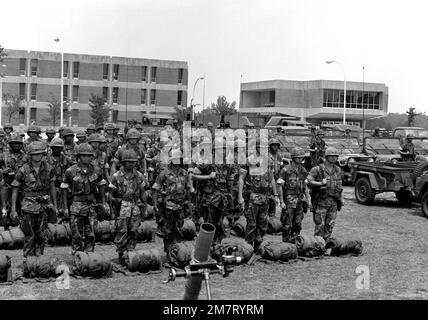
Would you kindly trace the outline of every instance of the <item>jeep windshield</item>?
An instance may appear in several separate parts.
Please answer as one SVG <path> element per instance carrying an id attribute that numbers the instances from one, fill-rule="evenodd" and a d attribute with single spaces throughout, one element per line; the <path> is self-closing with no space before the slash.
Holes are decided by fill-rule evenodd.
<path id="1" fill-rule="evenodd" d="M 366 148 L 368 152 L 373 151 L 377 154 L 398 154 L 401 149 L 401 146 L 398 138 L 367 138 L 366 141 Z"/>
<path id="2" fill-rule="evenodd" d="M 326 147 L 333 147 L 337 149 L 341 155 L 343 155 L 361 153 L 360 148 L 360 146 L 357 138 L 332 138 L 326 137 L 324 140 L 326 144 Z"/>
<path id="3" fill-rule="evenodd" d="M 428 155 L 428 138 L 426 139 L 413 139 L 412 141 L 415 148 L 416 153 L 423 155 Z"/>
<path id="4" fill-rule="evenodd" d="M 311 138 L 310 136 L 290 136 L 284 135 L 286 136 L 277 137 L 280 142 L 282 151 L 291 152 L 291 151 L 294 147 L 298 147 L 303 148 L 306 153 L 308 149 L 310 144 Z"/>

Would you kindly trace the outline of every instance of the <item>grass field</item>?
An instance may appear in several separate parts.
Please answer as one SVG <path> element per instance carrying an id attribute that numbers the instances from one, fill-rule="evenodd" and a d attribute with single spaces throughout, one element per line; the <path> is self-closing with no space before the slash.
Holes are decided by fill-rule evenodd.
<path id="1" fill-rule="evenodd" d="M 428 249 L 427 242 L 428 220 L 421 215 L 419 205 L 400 206 L 393 194 L 385 194 L 377 197 L 376 203 L 372 206 L 363 206 L 354 202 L 353 187 L 345 187 L 345 206 L 337 218 L 334 234 L 351 238 L 360 238 L 363 242 L 364 254 L 358 257 L 325 257 L 319 260 L 303 261 L 287 264 L 257 262 L 251 266 L 245 265 L 236 267 L 228 279 L 217 275 L 212 276 L 211 286 L 213 299 L 252 299 L 256 300 L 271 299 L 428 299 Z M 161 282 L 167 279 L 168 270 L 164 269 L 162 273 L 136 276 L 127 276 L 115 272 L 111 278 L 94 280 L 84 279 L 71 279 L 71 288 L 67 290 L 57 290 L 55 282 L 41 283 L 33 282 L 27 283 L 17 282 L 10 286 L 0 286 L 0 299 L 181 299 L 183 295 L 185 280 L 181 279 L 165 284 Z M 356 268 L 360 265 L 367 265 L 370 271 L 370 288 L 366 290 L 357 289 L 355 282 L 357 277 Z M 22 259 L 22 250 L 7 251 L 1 249 L 0 254 L 7 254 L 12 257 L 14 272 L 18 274 Z M 48 247 L 45 252 L 49 256 L 58 256 L 66 259 L 70 253 L 70 247 Z M 311 234 L 314 226 L 310 212 L 304 219 L 302 234 Z M 115 247 L 111 245 L 98 245 L 95 250 L 116 258 Z M 162 241 L 158 238 L 155 243 L 139 243 L 137 249 L 157 247 L 161 249 Z M 205 300 L 205 289 L 201 290 L 200 298 Z M 279 238 L 279 236 L 267 236 L 268 239 Z"/>

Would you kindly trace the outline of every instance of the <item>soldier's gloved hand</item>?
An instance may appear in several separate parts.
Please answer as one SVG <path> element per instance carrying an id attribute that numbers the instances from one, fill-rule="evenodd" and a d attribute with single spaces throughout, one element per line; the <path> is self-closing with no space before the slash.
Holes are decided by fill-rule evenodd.
<path id="1" fill-rule="evenodd" d="M 10 217 L 12 221 L 13 221 L 17 220 L 18 216 L 17 212 L 15 211 L 17 210 L 12 210 L 10 214 Z"/>
<path id="2" fill-rule="evenodd" d="M 324 178 L 322 181 L 322 185 L 326 185 L 327 183 L 327 178 Z"/>
<path id="3" fill-rule="evenodd" d="M 246 209 L 245 208 L 245 202 L 243 198 L 238 198 L 238 203 L 241 207 L 242 210 Z"/>
<path id="4" fill-rule="evenodd" d="M 286 205 L 284 201 L 281 201 L 280 205 L 281 209 L 286 209 Z"/>
<path id="5" fill-rule="evenodd" d="M 191 187 L 190 190 L 191 193 L 195 193 L 196 191 L 194 187 Z"/>
<path id="6" fill-rule="evenodd" d="M 7 215 L 7 210 L 4 208 L 3 207 L 1 211 L 2 212 L 2 216 L 4 219 Z"/>
<path id="7" fill-rule="evenodd" d="M 69 219 L 69 210 L 68 209 L 64 209 L 64 213 L 63 216 L 64 218 L 62 219 L 67 220 Z"/>
<path id="8" fill-rule="evenodd" d="M 216 177 L 216 173 L 215 172 L 211 172 L 209 176 L 212 180 L 213 179 Z"/>
<path id="9" fill-rule="evenodd" d="M 109 205 L 106 203 L 103 204 L 103 209 L 106 217 L 109 218 L 111 218 L 111 213 Z"/>
<path id="10" fill-rule="evenodd" d="M 275 204 L 276 206 L 280 206 L 280 200 L 278 195 L 276 195 L 275 198 Z"/>

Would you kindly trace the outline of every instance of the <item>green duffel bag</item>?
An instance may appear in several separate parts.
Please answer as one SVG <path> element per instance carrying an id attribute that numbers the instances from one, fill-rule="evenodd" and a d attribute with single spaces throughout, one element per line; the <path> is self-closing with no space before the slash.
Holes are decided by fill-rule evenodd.
<path id="1" fill-rule="evenodd" d="M 97 278 L 110 276 L 112 273 L 112 265 L 109 258 L 101 254 L 92 252 L 84 252 L 80 251 L 75 253 L 74 260 L 73 273 L 79 276 Z"/>
<path id="2" fill-rule="evenodd" d="M 247 223 L 246 219 L 244 215 L 241 215 L 238 220 L 233 223 L 231 227 L 231 234 L 238 237 L 244 238 L 245 236 L 246 229 Z"/>
<path id="3" fill-rule="evenodd" d="M 71 237 L 69 227 L 67 224 L 53 224 L 49 223 L 46 232 L 48 244 L 52 246 L 69 245 L 71 241 Z"/>
<path id="4" fill-rule="evenodd" d="M 56 272 L 56 268 L 61 263 L 56 259 L 49 258 L 45 256 L 41 256 L 37 257 L 33 256 L 29 256 L 23 263 L 23 273 L 24 277 L 29 278 L 48 278 L 57 277 Z"/>
<path id="5" fill-rule="evenodd" d="M 362 252 L 362 241 L 358 239 L 344 239 L 340 237 L 331 237 L 327 240 L 326 245 L 326 249 L 331 249 L 331 251 L 330 255 L 335 256 L 337 256 L 349 254 L 360 255 Z"/>
<path id="6" fill-rule="evenodd" d="M 233 255 L 242 257 L 244 263 L 249 261 L 254 252 L 254 248 L 243 239 L 238 237 L 232 237 L 228 238 L 224 238 L 221 243 L 216 245 L 212 249 L 211 256 L 220 263 L 222 255 L 228 254 L 231 250 Z"/>
<path id="7" fill-rule="evenodd" d="M 282 232 L 282 224 L 279 217 L 269 217 L 268 221 L 267 230 L 266 232 L 269 234 L 276 234 Z"/>
<path id="8" fill-rule="evenodd" d="M 192 258 L 192 253 L 194 249 L 194 244 L 191 242 L 181 242 L 173 244 L 169 247 L 167 255 L 169 260 L 172 265 L 179 268 L 183 268 L 189 264 Z"/>
<path id="9" fill-rule="evenodd" d="M 142 222 L 141 223 L 137 230 L 137 239 L 140 241 L 150 242 L 155 240 L 156 231 L 157 229 L 157 225 L 155 221 L 151 220 L 146 220 Z"/>
<path id="10" fill-rule="evenodd" d="M 322 237 L 318 236 L 306 235 L 299 235 L 296 239 L 295 245 L 296 245 L 298 252 L 299 255 L 308 257 L 312 257 L 324 255 L 325 251 L 326 253 L 325 241 Z"/>
<path id="11" fill-rule="evenodd" d="M 189 218 L 185 218 L 187 219 L 184 219 L 183 225 L 181 229 L 182 235 L 184 239 L 188 241 L 192 241 L 197 235 L 196 226 L 194 222 Z"/>
<path id="12" fill-rule="evenodd" d="M 161 254 L 159 250 L 155 249 L 144 250 L 132 251 L 128 252 L 125 256 L 125 260 L 128 270 L 132 272 L 136 272 L 147 273 L 147 272 L 160 270 L 162 266 Z"/>
<path id="13" fill-rule="evenodd" d="M 0 255 L 0 283 L 5 282 L 11 281 L 12 280 L 11 277 L 12 277 L 11 272 L 11 260 L 9 256 L 4 255 Z"/>
<path id="14" fill-rule="evenodd" d="M 95 235 L 96 241 L 103 243 L 107 243 L 111 241 L 113 241 L 115 234 L 115 222 L 114 220 L 108 221 L 110 220 L 105 220 L 97 223 L 95 227 Z"/>
<path id="15" fill-rule="evenodd" d="M 262 258 L 273 261 L 287 261 L 297 259 L 298 255 L 297 247 L 293 244 L 284 242 L 276 241 L 269 241 L 267 242 L 263 242 L 260 247 L 261 253 Z"/>

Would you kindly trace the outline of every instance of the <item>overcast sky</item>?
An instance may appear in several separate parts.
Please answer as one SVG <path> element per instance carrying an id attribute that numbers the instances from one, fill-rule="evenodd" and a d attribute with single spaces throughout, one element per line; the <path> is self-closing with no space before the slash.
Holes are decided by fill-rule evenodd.
<path id="1" fill-rule="evenodd" d="M 316 0 L 312 1 L 268 0 L 259 1 L 245 0 L 219 0 L 213 1 L 191 0 L 115 0 L 76 0 L 68 1 L 48 0 L 28 1 L 14 0 L 0 3 L 2 26 L 0 33 L 0 45 L 12 49 L 59 51 L 60 47 L 52 40 L 58 35 L 61 40 L 60 44 L 64 52 L 177 60 L 187 61 L 189 65 L 189 102 L 192 95 L 194 81 L 200 76 L 206 74 L 206 91 L 205 106 L 215 100 L 218 95 L 225 95 L 228 100 L 238 100 L 241 73 L 243 82 L 275 79 L 306 80 L 326 79 L 333 80 L 343 80 L 343 75 L 338 65 L 327 65 L 324 60 L 333 59 L 342 63 L 349 81 L 362 81 L 362 67 L 365 66 L 365 82 L 381 82 L 389 86 L 389 111 L 394 112 L 403 112 L 410 106 L 415 106 L 419 112 L 428 111 L 426 99 L 427 90 L 428 52 L 427 38 L 428 25 L 426 1 L 409 0 L 405 1 L 362 0 L 354 1 Z M 195 103 L 202 103 L 202 84 L 200 81 L 195 91 Z"/>

